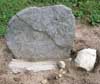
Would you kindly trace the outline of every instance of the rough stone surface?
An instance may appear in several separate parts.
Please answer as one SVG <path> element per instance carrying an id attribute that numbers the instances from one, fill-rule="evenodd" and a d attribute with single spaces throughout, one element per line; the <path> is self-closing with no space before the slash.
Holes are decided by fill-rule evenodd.
<path id="1" fill-rule="evenodd" d="M 75 22 L 74 17 L 70 8 L 67 7 L 62 5 L 55 5 L 55 6 L 37 7 L 30 7 L 23 10 L 19 12 L 14 16 L 12 18 L 9 22 L 8 27 L 7 33 L 6 36 L 7 44 L 9 48 L 12 52 L 14 54 L 15 58 L 21 59 L 32 60 L 39 60 L 54 59 L 58 59 L 65 58 L 69 57 L 70 51 L 72 48 L 73 43 L 74 39 L 74 34 L 75 28 L 74 30 L 75 24 Z"/>
<path id="2" fill-rule="evenodd" d="M 79 51 L 75 60 L 75 62 L 77 66 L 82 68 L 88 71 L 91 71 L 93 69 L 96 62 L 96 57 L 97 59 L 96 55 L 97 57 L 96 50 L 97 49 L 86 48 L 88 49 L 83 49 Z"/>
<path id="3" fill-rule="evenodd" d="M 37 62 L 30 62 L 17 59 L 16 61 L 16 59 L 12 59 L 12 61 L 8 64 L 10 65 L 8 65 L 10 70 L 11 70 L 12 73 L 18 73 L 28 71 L 37 72 L 51 70 L 57 70 L 58 69 L 56 61 L 43 61 L 39 62 L 41 61 Z"/>

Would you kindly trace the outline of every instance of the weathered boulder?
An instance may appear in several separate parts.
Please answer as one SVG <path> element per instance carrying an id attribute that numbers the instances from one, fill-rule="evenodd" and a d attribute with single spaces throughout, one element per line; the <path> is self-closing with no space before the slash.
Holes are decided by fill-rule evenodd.
<path id="1" fill-rule="evenodd" d="M 12 52 L 14 54 L 15 58 L 29 60 L 38 60 L 55 59 L 68 58 L 73 45 L 74 38 L 75 24 L 75 20 L 73 15 L 71 9 L 63 5 L 55 5 L 55 6 L 37 7 L 30 7 L 23 10 L 19 12 L 14 16 L 12 18 L 9 22 L 8 27 L 7 33 L 6 36 L 7 44 L 9 48 Z"/>

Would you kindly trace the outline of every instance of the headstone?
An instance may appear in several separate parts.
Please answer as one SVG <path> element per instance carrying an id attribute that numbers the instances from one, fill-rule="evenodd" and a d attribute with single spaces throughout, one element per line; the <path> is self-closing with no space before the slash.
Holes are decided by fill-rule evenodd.
<path id="1" fill-rule="evenodd" d="M 40 60 L 59 59 L 68 58 L 73 45 L 75 28 L 75 20 L 73 15 L 71 9 L 63 5 L 53 5 L 55 6 L 37 7 L 30 7 L 23 10 L 19 12 L 14 16 L 12 18 L 9 22 L 8 27 L 7 33 L 6 36 L 7 44 L 9 48 L 17 59 L 32 60 L 32 61 L 36 60 Z"/>

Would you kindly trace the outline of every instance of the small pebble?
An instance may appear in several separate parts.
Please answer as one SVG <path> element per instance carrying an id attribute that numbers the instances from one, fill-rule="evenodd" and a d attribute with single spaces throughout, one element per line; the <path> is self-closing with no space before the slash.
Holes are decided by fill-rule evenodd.
<path id="1" fill-rule="evenodd" d="M 61 78 L 62 76 L 62 74 L 58 74 L 58 77 Z"/>
<path id="2" fill-rule="evenodd" d="M 48 81 L 49 80 L 45 79 L 41 81 L 41 84 L 47 84 Z"/>
<path id="3" fill-rule="evenodd" d="M 65 69 L 66 64 L 65 63 L 64 61 L 59 61 L 58 64 L 59 69 Z"/>
<path id="4" fill-rule="evenodd" d="M 66 71 L 62 69 L 61 70 L 60 68 L 59 73 L 64 74 L 66 73 Z"/>
<path id="5" fill-rule="evenodd" d="M 58 70 L 61 72 L 64 70 L 62 69 Z"/>
<path id="6" fill-rule="evenodd" d="M 63 71 L 62 74 L 66 74 L 66 71 Z"/>

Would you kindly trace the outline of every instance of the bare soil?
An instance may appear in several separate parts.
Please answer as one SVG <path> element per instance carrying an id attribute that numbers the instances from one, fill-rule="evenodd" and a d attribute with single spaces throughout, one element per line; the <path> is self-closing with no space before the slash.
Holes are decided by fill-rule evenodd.
<path id="1" fill-rule="evenodd" d="M 46 84 L 100 84 L 100 66 L 99 59 L 98 57 L 98 61 L 93 71 L 89 72 L 87 72 L 84 70 L 78 68 L 73 65 L 74 64 L 67 61 L 66 62 L 66 70 L 65 68 L 66 73 L 67 74 L 65 74 L 60 78 L 56 79 L 55 76 L 57 75 L 58 71 L 47 71 L 35 73 L 29 72 L 28 71 L 21 73 L 15 74 L 11 73 L 9 69 L 8 68 L 8 64 L 11 60 L 13 57 L 13 56 L 9 50 L 8 49 L 6 45 L 5 39 L 0 39 L 0 84 L 45 84 L 45 83 L 40 82 L 42 81 L 46 79 L 47 79 L 48 82 Z M 75 53 L 81 49 L 86 48 L 96 48 L 99 52 L 100 48 L 100 27 L 94 27 L 96 28 L 88 26 L 87 26 L 83 24 L 78 24 L 77 22 L 75 37 L 76 38 L 75 41 L 73 49 L 73 53 L 74 51 Z M 98 52 L 98 56 L 99 58 L 99 54 Z M 74 54 L 73 55 L 74 57 Z"/>

